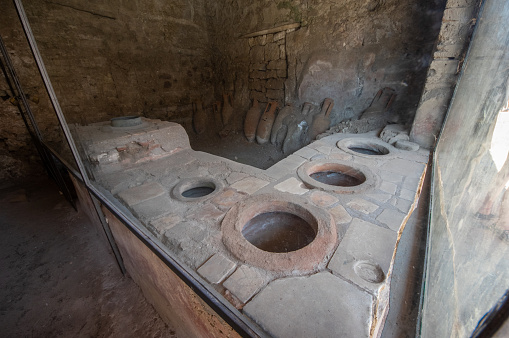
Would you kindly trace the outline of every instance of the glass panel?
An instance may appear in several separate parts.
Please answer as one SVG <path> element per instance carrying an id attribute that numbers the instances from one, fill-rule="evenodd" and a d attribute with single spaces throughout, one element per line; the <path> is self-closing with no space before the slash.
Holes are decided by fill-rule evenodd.
<path id="1" fill-rule="evenodd" d="M 507 191 L 509 180 L 509 112 L 507 108 L 509 68 L 509 3 L 505 0 L 495 0 L 485 2 L 463 74 L 456 90 L 456 94 L 437 148 L 434 165 L 434 187 L 432 199 L 432 212 L 421 330 L 422 337 L 463 337 L 470 336 L 480 320 L 503 295 L 508 287 L 509 273 L 509 195 Z"/>
<path id="2" fill-rule="evenodd" d="M 59 123 L 48 96 L 25 36 L 13 2 L 7 2 L 2 6 L 2 10 L 6 13 L 2 17 L 6 20 L 5 24 L 0 26 L 0 34 L 3 39 L 21 85 L 25 94 L 45 144 L 53 149 L 66 164 L 77 171 L 77 166 Z"/>

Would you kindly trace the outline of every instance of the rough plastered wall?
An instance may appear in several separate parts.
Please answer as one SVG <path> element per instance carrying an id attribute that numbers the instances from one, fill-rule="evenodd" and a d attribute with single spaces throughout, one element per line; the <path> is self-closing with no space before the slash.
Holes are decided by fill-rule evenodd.
<path id="1" fill-rule="evenodd" d="M 256 98 L 263 102 L 275 99 L 281 104 L 291 102 L 299 104 L 307 100 L 318 105 L 327 97 L 334 98 L 335 104 L 332 114 L 334 123 L 357 116 L 368 107 L 378 90 L 384 87 L 394 88 L 398 96 L 392 107 L 404 123 L 412 121 L 417 107 L 431 57 L 431 53 L 439 30 L 445 1 L 403 0 L 333 1 L 327 0 L 309 1 L 303 0 L 281 1 L 267 0 L 252 2 L 244 0 L 234 0 L 220 4 L 208 4 L 210 16 L 213 23 L 210 37 L 214 46 L 215 79 L 218 84 L 217 89 L 233 94 L 237 110 L 237 120 L 241 121 L 251 99 Z M 249 38 L 244 35 L 292 23 L 301 24 L 299 29 Z"/>
<path id="2" fill-rule="evenodd" d="M 149 1 L 138 0 L 90 1 L 66 0 L 57 2 L 25 0 L 24 5 L 52 81 L 69 123 L 87 123 L 100 121 L 117 116 L 142 114 L 147 117 L 174 119 L 187 115 L 191 108 L 191 103 L 199 99 L 212 101 L 213 87 L 211 82 L 212 70 L 208 49 L 208 39 L 203 0 Z"/>
<path id="3" fill-rule="evenodd" d="M 201 98 L 206 105 L 214 100 L 214 86 L 211 81 L 213 72 L 203 0 L 149 1 L 136 0 L 92 1 L 65 0 L 59 1 L 45 1 L 23 0 L 23 4 L 54 88 L 68 123 L 86 124 L 125 115 L 141 115 L 180 122 L 190 120 L 192 103 Z M 0 0 L 0 31 L 25 91 L 33 97 L 39 97 L 39 103 L 30 102 L 46 140 L 58 144 L 62 144 L 62 135 L 31 55 L 12 0 Z M 4 117 L 0 131 L 0 138 L 2 162 L 0 169 L 8 177 L 20 177 L 26 174 L 26 167 L 35 154 L 16 108 L 6 101 L 0 99 L 0 116 Z M 10 91 L 1 74 L 0 90 Z"/>
<path id="4" fill-rule="evenodd" d="M 451 100 L 461 68 L 465 59 L 482 0 L 448 0 L 446 6 L 443 17 L 442 24 L 431 64 L 428 71 L 426 81 L 413 124 L 410 136 L 413 141 L 428 149 L 433 147 L 441 130 L 442 124 Z"/>
<path id="5" fill-rule="evenodd" d="M 44 140 L 55 149 L 60 149 L 66 145 L 56 117 L 51 111 L 50 104 L 35 64 L 27 44 L 12 1 L 6 0 L 0 0 L 0 6 L 2 10 L 0 16 L 0 34 L 5 44 L 12 62 L 16 70 L 25 93 L 29 98 L 29 102 Z M 0 183 L 7 184 L 13 180 L 45 172 L 42 166 L 36 150 L 17 107 L 11 103 L 10 99 L 16 95 L 11 89 L 6 79 L 4 71 L 0 71 Z M 1 63 L 6 63 L 2 56 Z"/>

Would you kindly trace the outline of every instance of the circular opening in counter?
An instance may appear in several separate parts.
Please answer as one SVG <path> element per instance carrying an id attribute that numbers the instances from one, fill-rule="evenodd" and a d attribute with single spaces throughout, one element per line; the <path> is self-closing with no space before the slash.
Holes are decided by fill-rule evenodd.
<path id="1" fill-rule="evenodd" d="M 301 249 L 309 244 L 315 239 L 317 226 L 316 221 L 312 225 L 297 215 L 287 212 L 275 211 L 259 214 L 249 220 L 242 229 L 242 234 L 246 240 L 258 248 L 264 251 L 279 253 L 295 251 Z"/>
<path id="2" fill-rule="evenodd" d="M 189 202 L 194 201 L 200 201 L 204 199 L 208 198 L 217 193 L 222 187 L 222 186 L 218 181 L 213 179 L 195 178 L 189 178 L 181 181 L 173 188 L 172 192 L 172 196 L 177 199 L 183 201 Z"/>
<path id="3" fill-rule="evenodd" d="M 212 186 L 199 186 L 187 190 L 183 192 L 182 191 L 182 196 L 188 198 L 197 198 L 209 195 L 210 194 L 215 191 L 215 186 L 211 187 Z"/>
<path id="4" fill-rule="evenodd" d="M 369 187 L 375 188 L 377 179 L 366 166 L 355 164 L 357 163 L 332 160 L 317 160 L 302 165 L 297 171 L 299 178 L 310 188 L 312 188 L 339 193 L 353 193 L 362 191 Z"/>
<path id="5" fill-rule="evenodd" d="M 228 211 L 223 220 L 221 228 L 223 243 L 240 261 L 266 270 L 275 271 L 285 274 L 305 273 L 325 268 L 327 261 L 336 246 L 337 238 L 335 223 L 328 212 L 311 204 L 305 199 L 294 196 L 288 196 L 284 194 L 273 193 L 252 196 L 239 202 Z"/>
<path id="6" fill-rule="evenodd" d="M 129 127 L 137 126 L 142 124 L 142 120 L 140 116 L 123 116 L 121 117 L 111 118 L 110 123 L 111 127 L 118 127 L 122 128 Z"/>
<path id="7" fill-rule="evenodd" d="M 354 265 L 354 272 L 362 279 L 370 283 L 380 283 L 384 281 L 385 277 L 384 273 L 380 266 L 376 264 L 366 261 L 360 261 Z"/>
<path id="8" fill-rule="evenodd" d="M 349 149 L 357 153 L 363 154 L 366 155 L 385 155 L 389 154 L 389 150 L 386 148 L 382 146 L 373 144 L 368 144 L 364 143 L 362 144 L 357 144 L 349 146 L 348 149 Z"/>
<path id="9" fill-rule="evenodd" d="M 370 158 L 383 158 L 392 157 L 392 153 L 397 150 L 389 144 L 385 142 L 378 138 L 369 138 L 353 137 L 343 139 L 337 142 L 337 147 L 342 150 L 353 155 L 358 156 Z"/>
<path id="10" fill-rule="evenodd" d="M 350 172 L 352 169 L 351 167 L 338 168 L 334 170 L 321 171 L 315 172 L 309 175 L 310 177 L 319 182 L 328 185 L 348 187 L 355 186 L 362 184 L 366 179 L 365 175 L 360 172 L 355 173 L 357 174 L 351 175 Z"/>

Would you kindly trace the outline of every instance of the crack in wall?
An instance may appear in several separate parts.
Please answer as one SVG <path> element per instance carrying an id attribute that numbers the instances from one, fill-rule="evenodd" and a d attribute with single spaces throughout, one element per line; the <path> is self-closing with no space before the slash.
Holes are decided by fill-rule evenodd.
<path id="1" fill-rule="evenodd" d="M 117 18 L 109 16 L 101 14 L 87 10 L 78 8 L 73 6 L 56 2 L 48 1 L 46 1 L 46 3 L 52 4 L 68 8 L 81 12 L 87 13 L 92 15 L 96 16 L 113 20 L 117 20 L 115 19 Z"/>

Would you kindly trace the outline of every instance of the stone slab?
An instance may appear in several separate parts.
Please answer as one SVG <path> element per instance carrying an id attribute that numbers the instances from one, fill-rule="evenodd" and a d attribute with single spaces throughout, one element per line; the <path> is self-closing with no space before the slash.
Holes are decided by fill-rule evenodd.
<path id="1" fill-rule="evenodd" d="M 282 192 L 286 192 L 297 195 L 302 195 L 309 191 L 309 189 L 305 188 L 305 185 L 295 177 L 292 177 L 274 186 L 275 189 L 280 191 Z"/>
<path id="2" fill-rule="evenodd" d="M 212 204 L 207 204 L 201 207 L 193 209 L 187 216 L 186 218 L 194 219 L 203 222 L 207 222 L 215 224 L 219 223 L 223 219 L 225 212 L 219 209 Z"/>
<path id="3" fill-rule="evenodd" d="M 248 177 L 248 175 L 244 173 L 238 172 L 232 172 L 226 179 L 226 180 L 228 184 L 232 184 L 243 179 Z"/>
<path id="4" fill-rule="evenodd" d="M 336 223 L 343 224 L 348 223 L 352 221 L 352 218 L 342 205 L 338 205 L 330 209 L 329 211 L 333 217 Z"/>
<path id="5" fill-rule="evenodd" d="M 232 189 L 226 189 L 218 195 L 215 196 L 211 201 L 213 204 L 223 208 L 230 208 L 246 196 L 246 195 L 239 193 Z"/>
<path id="6" fill-rule="evenodd" d="M 236 297 L 242 302 L 245 303 L 264 285 L 265 285 L 266 281 L 265 277 L 256 269 L 245 265 L 241 265 L 222 285 L 227 289 Z"/>
<path id="7" fill-rule="evenodd" d="M 420 163 L 397 158 L 387 162 L 381 166 L 381 169 L 405 176 L 417 177 L 421 176 L 424 170 L 426 165 L 424 163 Z"/>
<path id="8" fill-rule="evenodd" d="M 137 215 L 142 221 L 146 222 L 159 217 L 164 216 L 171 212 L 172 210 L 171 206 L 174 201 L 165 195 L 162 195 L 140 203 L 133 206 L 132 209 L 135 215 Z"/>
<path id="9" fill-rule="evenodd" d="M 232 273 L 236 266 L 236 264 L 225 256 L 223 254 L 217 253 L 205 262 L 197 271 L 197 272 L 209 282 L 213 284 L 219 284 L 227 277 Z"/>
<path id="10" fill-rule="evenodd" d="M 366 196 L 377 201 L 378 202 L 382 203 L 386 203 L 388 201 L 392 198 L 392 195 L 383 193 L 370 193 L 372 194 L 367 194 Z"/>
<path id="11" fill-rule="evenodd" d="M 406 200 L 414 202 L 416 194 L 414 191 L 403 188 L 402 188 L 399 195 L 402 198 Z"/>
<path id="12" fill-rule="evenodd" d="M 302 148 L 293 154 L 302 157 L 308 160 L 312 158 L 314 156 L 318 154 L 318 151 L 314 149 L 307 147 L 303 147 L 305 148 Z"/>
<path id="13" fill-rule="evenodd" d="M 307 160 L 293 154 L 275 164 L 266 170 L 265 169 L 265 174 L 271 177 L 278 179 L 286 175 L 291 174 L 296 172 L 297 168 Z"/>
<path id="14" fill-rule="evenodd" d="M 410 211 L 413 203 L 414 202 L 399 198 L 395 198 L 395 201 L 393 205 L 399 210 L 404 213 L 408 214 Z"/>
<path id="15" fill-rule="evenodd" d="M 393 183 L 385 181 L 383 182 L 382 182 L 379 189 L 389 194 L 393 195 L 395 194 L 397 189 L 397 185 Z"/>
<path id="16" fill-rule="evenodd" d="M 320 207 L 328 207 L 338 202 L 338 198 L 330 194 L 320 191 L 315 191 L 311 194 L 310 198 L 312 202 L 316 205 Z"/>
<path id="17" fill-rule="evenodd" d="M 394 183 L 398 183 L 402 182 L 403 178 L 403 176 L 389 171 L 380 171 L 380 177 L 385 181 Z"/>
<path id="18" fill-rule="evenodd" d="M 131 188 L 120 192 L 118 195 L 127 205 L 132 206 L 146 201 L 162 195 L 168 191 L 157 182 L 149 182 L 136 187 Z"/>
<path id="19" fill-rule="evenodd" d="M 277 280 L 272 282 L 257 295 L 244 308 L 244 312 L 253 319 L 273 337 L 369 337 L 372 301 L 372 296 L 349 283 L 327 272 L 323 272 L 307 277 L 294 277 Z"/>
<path id="20" fill-rule="evenodd" d="M 270 183 L 266 181 L 255 177 L 248 177 L 246 178 L 241 180 L 231 185 L 231 188 L 235 189 L 240 192 L 243 192 L 247 194 L 252 194 L 254 193 L 265 186 L 269 184 Z"/>
<path id="21" fill-rule="evenodd" d="M 149 222 L 148 223 L 147 228 L 157 235 L 161 235 L 182 221 L 184 219 L 178 214 L 170 214 L 170 215 L 155 219 Z"/>
<path id="22" fill-rule="evenodd" d="M 209 240 L 209 232 L 192 222 L 181 222 L 165 232 L 162 240 L 164 244 L 169 246 L 169 247 L 179 258 L 183 263 L 188 265 L 192 268 L 195 269 L 200 266 L 218 250 Z"/>
<path id="23" fill-rule="evenodd" d="M 399 211 L 390 209 L 384 209 L 383 211 L 376 219 L 387 226 L 392 230 L 398 232 L 403 222 L 407 215 Z"/>
<path id="24" fill-rule="evenodd" d="M 375 204 L 365 200 L 361 198 L 356 198 L 351 201 L 347 203 L 348 207 L 349 207 L 364 214 L 369 214 L 373 212 L 378 209 L 378 205 Z"/>
<path id="25" fill-rule="evenodd" d="M 364 288 L 376 293 L 385 280 L 389 269 L 397 238 L 397 234 L 390 230 L 383 228 L 372 223 L 355 218 L 352 222 L 336 251 L 328 265 L 329 269 L 338 274 Z M 374 267 L 374 271 L 363 271 L 363 266 Z M 376 275 L 377 269 L 381 269 L 384 275 Z M 376 278 L 372 278 L 374 273 Z"/>

